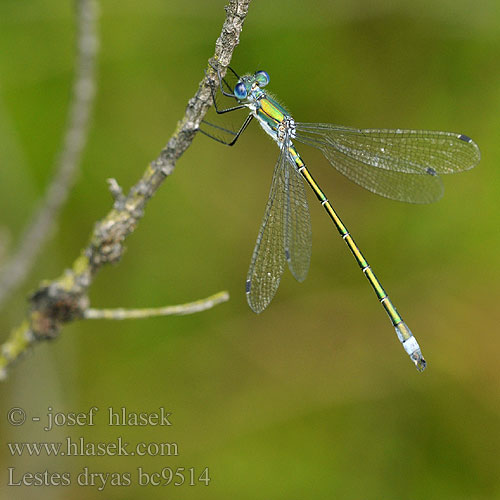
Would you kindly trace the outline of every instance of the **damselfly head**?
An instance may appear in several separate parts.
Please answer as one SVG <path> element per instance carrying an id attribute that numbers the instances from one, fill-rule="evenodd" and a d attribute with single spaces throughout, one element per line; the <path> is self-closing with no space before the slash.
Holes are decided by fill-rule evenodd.
<path id="1" fill-rule="evenodd" d="M 251 75 L 246 75 L 241 77 L 235 86 L 234 90 L 234 94 L 237 99 L 241 101 L 246 99 L 251 93 L 259 88 L 265 87 L 269 82 L 269 76 L 267 72 L 263 71 L 258 71 Z"/>

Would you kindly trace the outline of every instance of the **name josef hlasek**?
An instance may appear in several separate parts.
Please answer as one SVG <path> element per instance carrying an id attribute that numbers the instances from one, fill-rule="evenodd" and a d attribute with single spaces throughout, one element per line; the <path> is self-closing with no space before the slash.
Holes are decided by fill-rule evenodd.
<path id="1" fill-rule="evenodd" d="M 124 407 L 117 409 L 113 407 L 108 407 L 105 413 L 107 417 L 107 425 L 112 426 L 172 426 L 171 418 L 172 414 L 162 407 L 158 411 L 148 412 L 141 412 L 129 411 Z M 103 423 L 99 416 L 100 409 L 94 406 L 85 412 L 56 412 L 49 406 L 47 416 L 47 424 L 44 428 L 45 431 L 50 431 L 55 427 L 70 426 L 94 426 L 99 419 L 99 423 Z"/>

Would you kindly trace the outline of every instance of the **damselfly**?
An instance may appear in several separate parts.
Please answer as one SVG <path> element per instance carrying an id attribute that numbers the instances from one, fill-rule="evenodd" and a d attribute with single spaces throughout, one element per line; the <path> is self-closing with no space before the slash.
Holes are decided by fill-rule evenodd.
<path id="1" fill-rule="evenodd" d="M 269 304 L 277 290 L 286 262 L 293 276 L 300 282 L 306 278 L 311 257 L 311 223 L 303 180 L 309 185 L 337 228 L 390 318 L 399 340 L 419 371 L 425 370 L 426 363 L 416 339 L 392 303 L 384 289 L 332 205 L 314 179 L 294 146 L 295 141 L 316 147 L 337 170 L 363 187 L 377 194 L 393 199 L 413 203 L 427 203 L 435 201 L 442 196 L 443 186 L 439 175 L 463 171 L 474 167 L 480 160 L 480 149 L 467 135 L 436 131 L 372 129 L 358 129 L 328 124 L 295 122 L 286 109 L 263 90 L 269 82 L 269 76 L 264 70 L 240 77 L 229 67 L 238 81 L 232 88 L 217 70 L 220 88 L 223 95 L 237 100 L 238 105 L 219 110 L 215 98 L 215 89 L 212 83 L 212 95 L 217 113 L 225 113 L 248 107 L 250 113 L 237 133 L 211 124 L 207 124 L 230 133 L 235 137 L 228 143 L 200 129 L 205 134 L 232 147 L 254 117 L 262 127 L 278 144 L 280 152 L 273 176 L 269 198 L 252 257 L 246 283 L 246 294 L 249 305 L 257 313 L 262 312 Z"/>

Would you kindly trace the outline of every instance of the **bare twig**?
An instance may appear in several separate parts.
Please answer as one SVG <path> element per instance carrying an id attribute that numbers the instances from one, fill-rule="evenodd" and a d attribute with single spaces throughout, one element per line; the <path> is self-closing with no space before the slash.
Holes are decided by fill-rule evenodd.
<path id="1" fill-rule="evenodd" d="M 43 198 L 34 212 L 32 219 L 25 229 L 15 253 L 5 262 L 0 271 L 0 305 L 20 286 L 34 265 L 35 259 L 47 241 L 59 212 L 66 200 L 75 180 L 80 162 L 82 152 L 87 140 L 90 116 L 95 93 L 95 62 L 98 45 L 97 22 L 97 7 L 94 0 L 76 0 L 77 40 L 76 69 L 66 129 L 61 149 L 57 156 L 55 174 Z"/>
<path id="2" fill-rule="evenodd" d="M 89 308 L 84 311 L 83 316 L 84 319 L 109 319 L 113 320 L 136 319 L 150 318 L 150 317 L 174 315 L 185 315 L 203 311 L 211 308 L 219 304 L 229 300 L 229 294 L 224 291 L 213 295 L 209 297 L 185 304 L 155 308 L 131 309 L 118 308 L 110 309 L 99 309 Z"/>
<path id="3" fill-rule="evenodd" d="M 27 318 L 14 330 L 0 352 L 0 373 L 5 374 L 8 366 L 23 352 L 35 342 L 56 337 L 64 323 L 84 318 L 89 302 L 87 293 L 95 275 L 103 265 L 118 262 L 124 250 L 124 239 L 135 230 L 144 212 L 144 207 L 163 182 L 173 171 L 177 161 L 190 145 L 206 112 L 211 104 L 210 83 L 217 83 L 213 70 L 210 65 L 207 69 L 207 76 L 200 82 L 199 87 L 193 98 L 189 100 L 185 114 L 174 133 L 156 160 L 147 167 L 141 179 L 134 185 L 126 196 L 116 196 L 113 209 L 101 220 L 96 223 L 89 242 L 75 261 L 70 269 L 66 269 L 58 279 L 41 284 L 31 298 L 31 306 Z M 226 8 L 226 17 L 220 37 L 216 41 L 214 61 L 221 70 L 223 77 L 235 48 L 239 42 L 239 36 L 247 13 L 250 0 L 230 0 Z M 116 188 L 112 185 L 112 191 L 117 192 Z"/>

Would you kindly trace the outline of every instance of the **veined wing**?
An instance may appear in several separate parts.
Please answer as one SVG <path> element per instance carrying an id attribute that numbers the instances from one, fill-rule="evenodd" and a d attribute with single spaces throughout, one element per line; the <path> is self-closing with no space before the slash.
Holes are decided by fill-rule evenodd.
<path id="1" fill-rule="evenodd" d="M 285 247 L 285 256 L 290 270 L 295 279 L 300 282 L 304 281 L 307 275 L 310 263 L 312 244 L 312 236 L 310 216 L 305 189 L 304 182 L 293 161 L 288 151 L 282 155 L 286 157 L 287 166 L 285 169 L 286 184 L 285 191 L 285 233 L 284 237 Z"/>
<path id="2" fill-rule="evenodd" d="M 334 167 L 349 178 L 363 187 L 377 194 L 397 200 L 416 203 L 427 203 L 437 200 L 442 196 L 443 188 L 439 175 L 463 171 L 472 168 L 479 162 L 480 154 L 478 146 L 467 136 L 449 132 L 375 129 L 357 129 L 327 124 L 316 124 L 296 123 L 296 140 L 319 148 Z"/>
<path id="3" fill-rule="evenodd" d="M 285 265 L 284 238 L 284 218 L 286 174 L 287 165 L 285 153 L 282 149 L 274 170 L 270 192 L 264 216 L 253 253 L 246 281 L 246 291 L 248 304 L 254 312 L 259 313 L 265 309 L 274 296 L 278 288 Z"/>
<path id="4" fill-rule="evenodd" d="M 308 207 L 303 182 L 290 157 L 288 150 L 289 141 L 287 139 L 282 147 L 274 172 L 270 193 L 266 209 L 252 257 L 246 283 L 247 300 L 251 308 L 257 313 L 262 312 L 268 305 L 277 291 L 284 268 L 286 260 L 293 275 L 299 281 L 303 281 L 306 277 L 309 266 L 311 252 L 311 227 Z"/>

